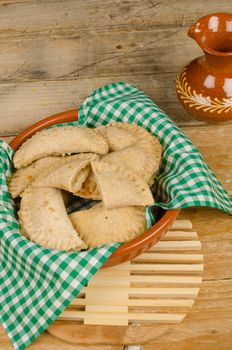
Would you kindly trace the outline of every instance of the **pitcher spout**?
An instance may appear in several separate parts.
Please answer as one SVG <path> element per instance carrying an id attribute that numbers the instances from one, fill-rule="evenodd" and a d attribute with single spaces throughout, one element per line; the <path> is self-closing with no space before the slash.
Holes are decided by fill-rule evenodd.
<path id="1" fill-rule="evenodd" d="M 212 13 L 203 17 L 189 28 L 188 35 L 196 41 L 198 45 L 202 48 L 204 52 L 216 56 L 225 57 L 232 56 L 232 13 Z"/>
<path id="2" fill-rule="evenodd" d="M 201 30 L 199 27 L 200 23 L 198 22 L 197 22 L 191 26 L 188 31 L 188 36 L 195 40 L 196 40 L 197 35 L 200 35 L 198 34 L 202 31 Z"/>

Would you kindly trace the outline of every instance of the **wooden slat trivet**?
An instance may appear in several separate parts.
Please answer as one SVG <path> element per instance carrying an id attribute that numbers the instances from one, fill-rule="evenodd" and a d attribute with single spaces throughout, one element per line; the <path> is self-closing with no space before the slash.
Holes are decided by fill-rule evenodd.
<path id="1" fill-rule="evenodd" d="M 202 280 L 203 268 L 203 255 L 199 252 L 202 248 L 196 232 L 192 231 L 192 225 L 190 221 L 186 220 L 176 220 L 171 229 L 162 240 L 148 251 L 137 257 L 133 261 L 98 271 L 96 275 L 92 278 L 87 287 L 83 288 L 78 297 L 73 300 L 69 306 L 61 315 L 58 320 L 73 321 L 84 324 L 100 325 L 127 325 L 132 322 L 147 323 L 178 323 L 182 321 L 193 304 L 198 294 Z"/>

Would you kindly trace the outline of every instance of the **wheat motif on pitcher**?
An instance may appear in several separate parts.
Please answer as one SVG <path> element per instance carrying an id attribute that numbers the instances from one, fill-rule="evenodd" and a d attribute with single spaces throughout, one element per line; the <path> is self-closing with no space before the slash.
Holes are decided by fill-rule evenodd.
<path id="1" fill-rule="evenodd" d="M 188 104 L 190 108 L 194 108 L 197 110 L 202 110 L 205 112 L 213 113 L 215 112 L 219 114 L 223 112 L 226 113 L 232 112 L 232 98 L 220 100 L 217 98 L 211 99 L 210 96 L 205 97 L 200 93 L 199 95 L 194 88 L 191 92 L 191 88 L 188 83 L 186 77 L 186 67 L 178 76 L 176 82 L 177 91 L 181 99 L 184 103 Z"/>

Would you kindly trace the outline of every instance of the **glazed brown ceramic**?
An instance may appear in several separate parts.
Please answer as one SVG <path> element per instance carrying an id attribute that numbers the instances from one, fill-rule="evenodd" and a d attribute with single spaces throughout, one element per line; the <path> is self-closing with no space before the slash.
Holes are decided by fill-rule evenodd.
<path id="1" fill-rule="evenodd" d="M 140 254 L 146 251 L 152 246 L 157 243 L 168 230 L 178 215 L 181 210 L 176 210 L 166 211 L 162 210 L 158 212 L 159 220 L 148 230 L 143 234 L 137 238 L 127 243 L 122 244 L 110 257 L 102 267 L 108 267 L 116 265 L 130 260 L 134 258 Z M 70 110 L 44 119 L 26 129 L 11 141 L 10 146 L 16 151 L 25 140 L 30 137 L 38 131 L 55 124 L 74 121 L 78 120 L 78 112 L 75 110 Z"/>
<path id="2" fill-rule="evenodd" d="M 198 20 L 189 30 L 188 35 L 193 38 L 202 49 L 205 55 L 195 59 L 186 66 L 177 78 L 176 87 L 177 85 L 177 94 L 184 108 L 191 114 L 200 119 L 210 122 L 223 122 L 232 120 L 232 14 L 226 13 L 212 13 Z"/>

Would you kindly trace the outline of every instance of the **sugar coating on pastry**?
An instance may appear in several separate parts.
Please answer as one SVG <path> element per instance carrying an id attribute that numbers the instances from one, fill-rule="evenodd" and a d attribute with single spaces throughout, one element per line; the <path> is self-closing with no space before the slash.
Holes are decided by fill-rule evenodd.
<path id="1" fill-rule="evenodd" d="M 75 250 L 79 250 L 87 248 L 87 245 L 80 239 L 69 218 L 66 212 L 61 193 L 61 190 L 57 189 L 42 187 L 44 188 L 36 188 L 30 187 L 23 192 L 19 214 L 19 220 L 22 234 L 35 243 L 48 248 L 66 251 Z"/>
<path id="2" fill-rule="evenodd" d="M 38 159 L 53 155 L 63 155 L 75 153 L 83 153 L 90 152 L 100 154 L 107 154 L 109 148 L 107 140 L 96 130 L 85 127 L 73 126 L 66 126 L 62 127 L 52 128 L 40 131 L 24 142 L 16 152 L 13 160 L 15 168 L 18 169 L 29 164 Z"/>
<path id="3" fill-rule="evenodd" d="M 47 173 L 47 169 L 51 169 L 52 166 L 58 166 L 70 161 L 77 160 L 89 159 L 93 159 L 97 157 L 97 155 L 90 153 L 85 153 L 81 154 L 78 154 L 70 156 L 54 156 L 42 158 L 33 162 L 29 165 L 20 169 L 16 170 L 10 178 L 8 182 L 8 187 L 13 199 L 21 194 L 37 177 L 43 176 Z"/>
<path id="4" fill-rule="evenodd" d="M 145 206 L 154 204 L 154 200 L 152 194 L 148 185 L 144 180 L 135 173 L 127 169 L 102 160 L 100 161 L 92 161 L 91 164 L 96 180 L 98 188 L 100 192 L 103 203 L 106 209 L 117 208 L 121 207 L 134 206 Z"/>
<path id="5" fill-rule="evenodd" d="M 153 175 L 153 174 L 157 172 L 159 168 L 161 159 L 162 149 L 161 145 L 158 142 L 156 145 L 148 140 L 143 139 L 138 141 L 134 144 L 125 148 L 112 152 L 106 155 L 102 156 L 101 160 L 109 162 L 115 165 L 124 167 L 136 173 L 139 177 L 143 178 L 147 182 L 149 182 Z"/>
<path id="6" fill-rule="evenodd" d="M 69 217 L 74 227 L 83 241 L 91 248 L 115 242 L 127 242 L 137 237 L 143 233 L 146 228 L 145 209 L 142 207 L 126 207 L 106 210 L 102 204 L 98 204 L 89 209 L 75 212 L 69 215 Z"/>
<path id="7" fill-rule="evenodd" d="M 90 159 L 96 159 L 98 156 L 94 155 L 89 159 L 84 159 L 80 160 L 80 159 L 67 162 L 59 166 L 54 166 L 47 170 L 47 172 L 42 176 L 37 178 L 32 184 L 33 187 L 46 187 L 59 188 L 70 192 L 76 194 L 81 188 L 86 179 L 89 174 L 91 169 L 90 166 Z"/>

